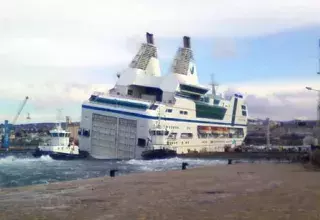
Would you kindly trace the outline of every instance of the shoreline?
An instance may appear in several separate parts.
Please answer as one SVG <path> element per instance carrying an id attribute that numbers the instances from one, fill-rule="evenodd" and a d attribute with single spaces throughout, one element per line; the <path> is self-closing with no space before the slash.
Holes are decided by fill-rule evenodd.
<path id="1" fill-rule="evenodd" d="M 257 163 L 253 164 L 241 163 L 237 164 L 199 167 L 185 170 L 175 170 L 129 174 L 113 178 L 107 177 L 51 183 L 46 185 L 36 185 L 13 188 L 4 188 L 0 190 L 0 219 L 90 219 L 94 220 L 103 219 L 246 219 L 276 219 L 280 218 L 299 219 L 319 219 L 320 213 L 320 172 L 311 171 L 298 164 Z"/>

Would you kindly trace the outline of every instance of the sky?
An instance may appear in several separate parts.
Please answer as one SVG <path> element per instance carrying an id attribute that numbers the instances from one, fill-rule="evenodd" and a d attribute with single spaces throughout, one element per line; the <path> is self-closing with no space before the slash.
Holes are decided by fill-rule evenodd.
<path id="1" fill-rule="evenodd" d="M 79 121 L 81 114 L 81 103 L 88 98 L 93 91 L 106 91 L 114 85 L 117 71 L 125 69 L 137 51 L 141 43 L 145 41 L 145 32 L 154 33 L 163 74 L 167 74 L 177 48 L 182 45 L 182 36 L 187 35 L 191 37 L 191 42 L 197 65 L 201 84 L 208 84 L 212 73 L 218 85 L 218 91 L 226 94 L 239 92 L 245 95 L 249 110 L 249 117 L 269 118 L 276 120 L 288 120 L 301 117 L 316 119 L 317 92 L 305 90 L 306 85 L 320 90 L 320 75 L 315 74 L 319 71 L 320 0 L 272 0 L 266 1 L 244 0 L 164 0 L 160 1 L 144 0 L 97 0 L 93 1 L 75 0 L 32 0 L 28 1 L 18 0 L 0 1 L 0 121 L 13 119 L 25 96 L 30 97 L 17 123 L 56 121 L 57 108 L 62 108 L 64 116 L 69 115 L 73 121 Z M 31 120 L 25 119 L 29 112 Z"/>

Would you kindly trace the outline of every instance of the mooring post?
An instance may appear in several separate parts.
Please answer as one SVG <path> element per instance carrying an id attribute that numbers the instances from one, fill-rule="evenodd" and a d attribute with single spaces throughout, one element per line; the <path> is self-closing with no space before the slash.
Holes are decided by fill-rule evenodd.
<path id="1" fill-rule="evenodd" d="M 115 169 L 111 169 L 113 170 L 110 170 L 110 177 L 115 177 L 115 172 L 119 171 Z"/>
<path id="2" fill-rule="evenodd" d="M 186 168 L 189 164 L 185 162 L 183 162 L 182 165 L 182 170 L 185 170 Z"/>
<path id="3" fill-rule="evenodd" d="M 228 159 L 228 165 L 232 164 L 232 159 Z"/>

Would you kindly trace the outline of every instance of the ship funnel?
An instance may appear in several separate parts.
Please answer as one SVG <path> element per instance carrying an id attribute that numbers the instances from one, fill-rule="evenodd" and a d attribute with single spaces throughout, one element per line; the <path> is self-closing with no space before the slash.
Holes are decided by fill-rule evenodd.
<path id="1" fill-rule="evenodd" d="M 184 48 L 191 48 L 190 37 L 186 36 L 184 36 L 183 39 L 183 44 Z"/>
<path id="2" fill-rule="evenodd" d="M 154 44 L 154 39 L 153 34 L 152 34 L 148 32 L 146 34 L 146 43 L 142 43 L 142 44 L 138 52 L 133 59 L 130 64 L 129 67 L 133 69 L 139 69 L 143 71 L 147 75 L 156 76 L 160 76 L 160 66 L 157 53 L 157 49 L 155 45 Z"/>
<path id="3" fill-rule="evenodd" d="M 198 84 L 198 81 L 197 70 L 194 58 L 192 49 L 191 48 L 190 37 L 188 36 L 184 36 L 183 39 L 183 47 L 179 47 L 179 48 L 174 58 L 173 64 L 172 64 L 171 68 L 171 72 L 176 75 L 179 81 L 184 83 L 191 84 Z"/>
<path id="4" fill-rule="evenodd" d="M 153 34 L 147 32 L 146 35 L 146 39 L 148 44 L 150 44 L 154 45 L 154 39 Z"/>

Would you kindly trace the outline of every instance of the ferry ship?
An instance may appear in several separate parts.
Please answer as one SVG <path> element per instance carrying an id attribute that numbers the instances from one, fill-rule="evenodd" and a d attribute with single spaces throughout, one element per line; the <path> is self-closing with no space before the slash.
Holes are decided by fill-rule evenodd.
<path id="1" fill-rule="evenodd" d="M 232 147 L 242 144 L 247 132 L 247 120 L 248 110 L 242 95 L 235 94 L 228 98 L 216 95 L 214 85 L 211 94 L 209 87 L 199 84 L 196 64 L 191 46 L 190 37 L 183 36 L 183 46 L 178 48 L 172 64 L 170 74 L 161 76 L 157 47 L 155 46 L 153 34 L 146 32 L 146 43 L 143 43 L 127 69 L 117 74 L 117 81 L 114 87 L 106 93 L 94 92 L 89 99 L 82 103 L 82 113 L 79 131 L 79 150 L 88 152 L 91 157 L 98 159 L 140 159 L 145 152 L 165 149 L 181 155 L 190 152 L 224 152 L 226 147 Z"/>

